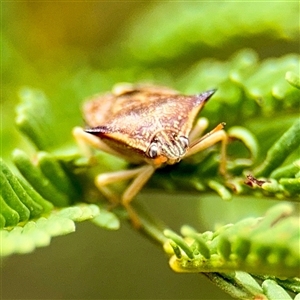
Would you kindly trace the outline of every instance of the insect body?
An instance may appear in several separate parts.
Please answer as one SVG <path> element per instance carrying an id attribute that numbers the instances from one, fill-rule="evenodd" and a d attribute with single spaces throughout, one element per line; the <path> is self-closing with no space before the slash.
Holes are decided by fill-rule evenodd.
<path id="1" fill-rule="evenodd" d="M 101 96 L 96 96 L 85 104 L 83 110 L 85 120 L 88 126 L 85 130 L 76 127 L 73 132 L 77 140 L 87 143 L 101 150 L 123 158 L 139 166 L 133 169 L 101 174 L 96 179 L 95 184 L 103 194 L 113 202 L 121 202 L 133 216 L 130 206 L 130 202 L 148 180 L 156 169 L 165 165 L 177 163 L 182 159 L 198 152 L 222 140 L 222 158 L 220 168 L 224 173 L 226 134 L 223 130 L 224 123 L 219 124 L 215 129 L 200 138 L 208 123 L 206 119 L 201 118 L 194 124 L 198 114 L 210 97 L 214 94 L 215 90 L 211 90 L 197 95 L 186 96 L 168 88 L 155 86 L 123 84 L 115 87 L 112 92 Z M 134 179 L 121 197 L 117 197 L 107 185 L 114 182 L 128 179 Z"/>

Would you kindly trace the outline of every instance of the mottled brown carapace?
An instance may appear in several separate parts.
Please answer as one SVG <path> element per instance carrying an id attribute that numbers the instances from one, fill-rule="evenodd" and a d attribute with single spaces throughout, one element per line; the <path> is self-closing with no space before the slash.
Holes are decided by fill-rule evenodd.
<path id="1" fill-rule="evenodd" d="M 209 98 L 214 94 L 215 90 L 211 90 L 195 95 L 183 95 L 174 90 L 165 87 L 146 85 L 121 84 L 116 86 L 111 93 L 95 96 L 84 104 L 83 112 L 87 127 L 83 130 L 78 127 L 74 129 L 74 134 L 77 139 L 104 151 L 123 158 L 140 166 L 136 169 L 126 170 L 110 173 L 100 174 L 95 181 L 98 188 L 113 202 L 120 202 L 128 208 L 130 202 L 151 176 L 156 169 L 167 164 L 173 164 L 188 156 L 192 155 L 220 141 L 222 142 L 222 155 L 224 159 L 227 136 L 223 130 L 224 122 L 220 124 L 206 135 L 202 136 L 203 131 L 208 127 L 208 121 L 203 118 L 195 119 Z M 133 179 L 131 183 L 120 197 L 115 196 L 107 185 L 114 182 L 129 179 Z M 220 169 L 224 172 L 224 161 Z"/>
<path id="2" fill-rule="evenodd" d="M 119 89 L 112 93 L 97 97 L 88 102 L 84 106 L 84 112 L 85 120 L 89 127 L 85 131 L 97 136 L 105 142 L 110 147 L 126 156 L 129 161 L 137 163 L 141 163 L 144 161 L 158 165 L 162 163 L 172 164 L 177 162 L 184 156 L 189 145 L 188 138 L 194 122 L 195 118 L 206 102 L 213 95 L 214 90 L 197 95 L 191 96 L 187 96 L 181 95 L 174 91 L 166 88 L 153 87 L 149 86 L 139 86 L 130 88 L 126 86 L 123 90 Z"/>

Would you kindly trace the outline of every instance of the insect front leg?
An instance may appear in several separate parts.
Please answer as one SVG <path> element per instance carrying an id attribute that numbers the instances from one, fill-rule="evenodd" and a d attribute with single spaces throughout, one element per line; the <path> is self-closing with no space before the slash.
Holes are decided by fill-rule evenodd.
<path id="1" fill-rule="evenodd" d="M 223 129 L 225 125 L 224 123 L 220 123 L 220 124 L 215 127 L 215 128 L 199 139 L 192 142 L 186 156 L 187 157 L 204 150 L 210 147 L 219 142 L 221 142 L 221 158 L 220 167 L 219 169 L 221 174 L 225 174 L 226 172 L 226 148 L 228 140 L 228 138 L 227 134 Z"/>
<path id="2" fill-rule="evenodd" d="M 140 223 L 138 217 L 132 208 L 130 204 L 133 199 L 136 195 L 142 188 L 152 175 L 156 169 L 151 165 L 145 165 L 135 169 L 118 171 L 117 172 L 105 173 L 98 175 L 95 180 L 95 183 L 98 189 L 115 205 L 121 203 L 125 207 L 128 212 L 131 219 L 135 227 L 139 227 Z M 121 181 L 131 179 L 134 178 L 133 180 L 125 190 L 119 199 L 113 192 L 107 185 Z"/>

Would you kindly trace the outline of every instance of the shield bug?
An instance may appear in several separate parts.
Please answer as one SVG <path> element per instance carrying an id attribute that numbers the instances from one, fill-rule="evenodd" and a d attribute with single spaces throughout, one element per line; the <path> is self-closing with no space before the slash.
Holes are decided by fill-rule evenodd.
<path id="1" fill-rule="evenodd" d="M 196 95 L 186 96 L 166 87 L 146 85 L 119 84 L 109 93 L 94 97 L 85 103 L 83 107 L 83 112 L 87 127 L 83 129 L 79 127 L 74 128 L 73 133 L 76 139 L 82 144 L 88 144 L 101 150 L 125 159 L 134 164 L 138 165 L 137 168 L 101 174 L 96 177 L 95 182 L 97 187 L 111 202 L 123 204 L 127 209 L 134 223 L 138 225 L 138 220 L 130 206 L 130 202 L 141 189 L 157 168 L 177 163 L 181 160 L 213 145 L 218 142 L 222 142 L 220 171 L 225 173 L 225 151 L 227 136 L 223 128 L 226 123 L 221 123 L 202 137 L 202 134 L 208 125 L 207 119 L 203 118 L 196 119 L 199 113 L 205 104 L 216 91 L 210 90 Z M 116 196 L 108 185 L 112 183 L 130 179 L 132 180 L 121 196 Z"/>

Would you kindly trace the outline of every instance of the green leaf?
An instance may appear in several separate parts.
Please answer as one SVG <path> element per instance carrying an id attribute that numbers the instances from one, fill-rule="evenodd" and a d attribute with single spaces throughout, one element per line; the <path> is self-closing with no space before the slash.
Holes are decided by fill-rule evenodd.
<path id="1" fill-rule="evenodd" d="M 0 256 L 8 256 L 14 254 L 22 254 L 29 253 L 40 247 L 44 247 L 49 245 L 52 237 L 64 235 L 71 233 L 75 231 L 75 225 L 74 221 L 79 222 L 95 218 L 100 212 L 98 206 L 91 204 L 92 205 L 84 204 L 79 204 L 76 206 L 67 208 L 51 212 L 47 217 L 42 217 L 28 222 L 23 226 L 16 226 L 11 230 L 0 230 L 0 237 L 1 243 L 0 252 Z"/>
<path id="2" fill-rule="evenodd" d="M 174 242 L 182 249 L 189 259 L 193 259 L 194 258 L 194 254 L 193 251 L 184 240 L 183 238 L 178 235 L 174 232 L 170 230 L 166 229 L 164 232 L 164 234 L 167 238 L 171 239 Z"/>
<path id="3" fill-rule="evenodd" d="M 297 160 L 291 164 L 275 169 L 270 175 L 270 177 L 275 179 L 286 178 L 291 178 L 296 176 L 296 175 L 300 170 L 300 160 Z"/>
<path id="4" fill-rule="evenodd" d="M 283 163 L 289 155 L 299 147 L 300 141 L 300 120 L 298 119 L 291 127 L 290 129 L 283 134 L 280 138 L 270 149 L 267 154 L 265 161 L 258 168 L 254 170 L 254 174 L 258 177 L 265 177 L 270 175 L 272 171 L 273 171 Z"/>
<path id="5" fill-rule="evenodd" d="M 1 228 L 3 228 L 5 226 L 13 226 L 17 225 L 20 220 L 20 217 L 17 211 L 16 211 L 9 206 L 3 198 L 1 194 L 0 196 L 1 212 Z"/>
<path id="6" fill-rule="evenodd" d="M 72 219 L 73 221 L 80 222 L 90 219 L 94 220 L 96 218 L 100 215 L 100 210 L 98 206 L 93 204 L 88 205 L 82 204 L 83 205 L 78 205 L 74 207 L 71 207 L 65 208 L 61 210 L 57 213 L 57 216 Z M 102 216 L 102 211 L 101 214 Z"/>
<path id="7" fill-rule="evenodd" d="M 181 257 L 178 260 L 178 253 L 170 259 L 170 264 L 173 270 L 177 272 L 224 272 L 241 270 L 252 273 L 263 274 L 271 274 L 279 276 L 299 276 L 300 262 L 300 255 L 297 246 L 298 240 L 300 233 L 299 223 L 300 221 L 298 216 L 292 214 L 293 210 L 292 206 L 285 204 L 280 204 L 270 209 L 264 218 L 253 218 L 245 219 L 231 226 L 226 226 L 218 230 L 210 240 L 206 241 L 206 245 L 210 251 L 210 255 L 206 255 L 204 260 L 203 255 L 197 256 L 194 248 L 197 243 L 194 243 L 196 232 L 189 230 L 183 230 L 189 240 L 189 243 L 170 231 L 165 232 L 168 238 L 169 238 L 182 249 Z M 198 245 L 197 249 L 201 254 L 201 249 Z"/>
<path id="8" fill-rule="evenodd" d="M 52 203 L 46 200 L 31 186 L 30 186 L 28 182 L 21 178 L 17 178 L 20 183 L 26 192 L 32 200 L 43 208 L 43 213 L 46 213 L 52 210 L 54 206 L 53 205 Z"/>
<path id="9" fill-rule="evenodd" d="M 50 106 L 44 94 L 40 91 L 27 88 L 23 88 L 20 92 L 20 96 L 21 102 L 18 106 L 16 110 L 17 111 L 16 124 L 20 131 L 27 136 L 36 147 L 40 150 L 51 148 L 55 142 L 53 129 L 51 131 L 51 123 L 53 123 L 53 118 Z"/>
<path id="10" fill-rule="evenodd" d="M 69 177 L 67 176 L 65 171 L 60 163 L 55 156 L 50 154 L 51 153 L 43 152 L 38 152 L 37 158 L 39 167 L 45 177 L 47 177 L 57 189 L 64 194 L 68 195 L 71 199 L 76 197 L 76 190 Z"/>
<path id="11" fill-rule="evenodd" d="M 258 295 L 263 293 L 263 289 L 262 288 L 254 278 L 249 274 L 244 272 L 238 272 L 235 272 L 235 280 L 238 284 L 242 285 L 253 295 Z"/>
<path id="12" fill-rule="evenodd" d="M 96 217 L 92 219 L 92 222 L 96 225 L 102 227 L 106 229 L 113 230 L 118 230 L 120 227 L 120 221 L 116 216 L 116 215 L 111 212 L 105 210 L 101 210 L 101 214 L 100 214 Z"/>
<path id="13" fill-rule="evenodd" d="M 292 299 L 287 292 L 274 281 L 272 280 L 265 280 L 262 285 L 264 291 L 268 298 L 268 299 L 273 300 L 281 300 L 279 299 L 286 300 L 292 300 Z"/>
<path id="14" fill-rule="evenodd" d="M 26 191 L 23 186 L 19 181 L 17 177 L 13 175 L 13 174 L 1 159 L 0 161 L 0 165 L 2 173 L 1 178 L 3 181 L 3 195 L 12 208 L 14 208 L 12 201 L 12 199 L 16 198 L 18 199 L 14 201 L 19 201 L 25 205 L 28 211 L 26 209 L 26 214 L 25 218 L 22 218 L 22 212 L 24 208 L 23 206 L 18 208 L 14 207 L 18 212 L 19 210 L 20 220 L 21 221 L 27 220 L 29 217 L 34 217 L 39 215 L 43 212 L 43 208 L 40 204 L 33 200 L 30 196 Z M 4 192 L 8 189 L 7 183 L 9 184 L 14 192 L 14 196 L 11 197 Z"/>
<path id="15" fill-rule="evenodd" d="M 56 206 L 66 206 L 71 203 L 69 198 L 68 200 L 68 196 L 60 192 L 49 180 L 41 171 L 38 167 L 33 165 L 26 153 L 21 150 L 16 149 L 13 154 L 13 158 L 14 162 L 24 177 L 44 198 L 52 203 Z"/>

